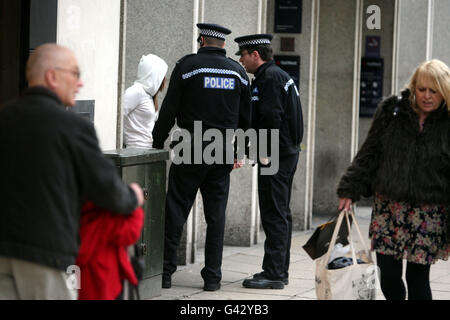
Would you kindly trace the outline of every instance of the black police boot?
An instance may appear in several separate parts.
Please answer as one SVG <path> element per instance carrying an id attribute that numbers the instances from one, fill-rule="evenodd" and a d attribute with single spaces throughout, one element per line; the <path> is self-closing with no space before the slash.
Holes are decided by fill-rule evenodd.
<path id="1" fill-rule="evenodd" d="M 255 279 L 257 278 L 264 277 L 264 271 L 259 273 L 254 274 L 253 278 Z M 284 284 L 284 285 L 288 285 L 289 283 L 289 282 L 288 278 L 286 278 L 282 279 L 282 280 Z"/>
<path id="2" fill-rule="evenodd" d="M 220 282 L 216 283 L 212 283 L 212 282 L 210 283 L 204 282 L 204 291 L 215 291 L 219 290 L 221 286 Z"/>
<path id="3" fill-rule="evenodd" d="M 262 289 L 284 289 L 284 284 L 283 280 L 274 280 L 268 279 L 263 273 L 262 275 L 258 275 L 255 279 L 255 277 L 251 279 L 245 279 L 243 282 L 243 286 L 247 288 Z"/>
<path id="4" fill-rule="evenodd" d="M 169 275 L 164 275 L 163 273 L 162 280 L 162 288 L 171 288 L 171 276 Z"/>

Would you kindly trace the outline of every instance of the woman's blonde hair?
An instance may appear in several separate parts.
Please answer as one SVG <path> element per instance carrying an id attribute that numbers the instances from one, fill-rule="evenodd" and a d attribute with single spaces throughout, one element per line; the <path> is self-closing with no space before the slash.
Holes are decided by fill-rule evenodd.
<path id="1" fill-rule="evenodd" d="M 410 91 L 410 95 L 411 105 L 413 109 L 417 112 L 418 110 L 415 99 L 415 92 L 417 84 L 425 77 L 429 78 L 432 82 L 434 87 L 443 97 L 446 103 L 448 112 L 450 113 L 450 70 L 448 66 L 443 62 L 437 59 L 433 59 L 424 62 L 419 65 L 412 76 L 407 86 Z"/>

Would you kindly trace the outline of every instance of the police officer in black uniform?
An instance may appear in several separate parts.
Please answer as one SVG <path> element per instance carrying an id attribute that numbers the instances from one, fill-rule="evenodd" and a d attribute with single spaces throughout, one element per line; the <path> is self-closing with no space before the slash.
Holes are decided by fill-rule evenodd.
<path id="1" fill-rule="evenodd" d="M 236 54 L 241 56 L 240 61 L 248 72 L 254 74 L 255 78 L 251 85 L 252 95 L 252 127 L 256 129 L 279 130 L 279 168 L 278 172 L 272 175 L 262 174 L 261 169 L 269 165 L 268 160 L 259 158 L 258 191 L 262 225 L 266 235 L 265 248 L 265 253 L 262 267 L 263 271 L 254 275 L 253 278 L 244 280 L 243 287 L 267 289 L 265 288 L 282 289 L 288 284 L 288 272 L 290 260 L 290 252 L 292 228 L 292 216 L 289 206 L 293 179 L 299 158 L 300 146 L 303 136 L 303 122 L 301 104 L 298 90 L 294 82 L 288 74 L 277 66 L 273 60 L 272 50 L 270 46 L 272 38 L 271 34 L 258 34 L 239 37 L 235 39 L 239 46 L 239 50 Z M 278 160 L 273 158 L 269 161 Z"/>
<path id="2" fill-rule="evenodd" d="M 217 129 L 225 135 L 225 129 L 249 129 L 251 120 L 250 99 L 250 84 L 245 71 L 239 63 L 226 57 L 225 38 L 231 31 L 219 25 L 198 23 L 200 34 L 198 40 L 201 46 L 196 54 L 187 55 L 178 61 L 173 71 L 166 96 L 163 102 L 158 119 L 153 130 L 153 147 L 161 150 L 176 120 L 178 127 L 194 134 L 194 121 L 201 121 L 202 130 Z M 170 168 L 166 206 L 164 261 L 162 288 L 171 288 L 171 276 L 177 269 L 177 250 L 185 223 L 199 188 L 202 195 L 207 226 L 205 249 L 205 266 L 201 271 L 205 291 L 214 291 L 220 289 L 222 257 L 226 207 L 229 193 L 230 175 L 234 163 L 222 163 L 206 164 L 203 160 L 201 164 L 187 163 L 176 164 L 172 163 Z M 207 146 L 209 142 L 203 142 L 202 151 Z M 195 151 L 192 143 L 192 159 Z M 224 143 L 224 155 L 226 147 Z"/>

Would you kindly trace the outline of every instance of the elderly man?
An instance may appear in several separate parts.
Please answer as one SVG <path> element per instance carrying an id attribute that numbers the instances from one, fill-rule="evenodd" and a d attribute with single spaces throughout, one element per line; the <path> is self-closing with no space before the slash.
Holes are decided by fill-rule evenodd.
<path id="1" fill-rule="evenodd" d="M 65 110 L 64 106 L 74 106 L 76 93 L 83 86 L 76 57 L 69 49 L 53 44 L 45 44 L 37 49 L 29 58 L 26 71 L 29 87 L 20 98 L 0 108 L 0 143 L 2 150 L 0 161 L 0 299 L 76 299 L 77 293 L 67 285 L 67 268 L 75 263 L 79 247 L 78 235 L 82 203 L 87 199 L 106 209 L 116 213 L 127 214 L 143 203 L 142 189 L 136 184 L 126 185 L 119 177 L 114 166 L 104 158 L 98 144 L 94 126 L 80 116 Z"/>

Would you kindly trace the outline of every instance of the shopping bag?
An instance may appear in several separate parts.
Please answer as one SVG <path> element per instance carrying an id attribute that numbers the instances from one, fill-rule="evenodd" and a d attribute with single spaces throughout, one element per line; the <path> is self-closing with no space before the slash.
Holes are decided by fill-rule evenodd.
<path id="1" fill-rule="evenodd" d="M 360 229 L 353 212 L 344 210 L 339 214 L 333 234 L 326 254 L 316 260 L 316 272 L 315 281 L 317 300 L 374 300 L 376 293 L 377 276 L 378 276 L 377 268 L 373 261 L 371 254 L 367 247 L 361 234 Z M 331 252 L 335 245 L 338 232 L 344 218 L 346 219 L 349 232 L 349 240 L 351 256 L 351 263 L 347 263 L 347 266 L 337 269 L 329 269 L 328 265 Z M 351 234 L 351 227 L 349 217 L 352 217 L 364 250 L 359 255 L 358 260 Z"/>
<path id="2" fill-rule="evenodd" d="M 302 248 L 307 252 L 310 257 L 314 260 L 324 255 L 328 250 L 329 245 L 337 222 L 338 214 L 329 221 L 317 227 L 312 235 L 305 244 Z M 337 236 L 336 243 L 340 243 L 345 246 L 348 245 L 348 229 L 347 225 L 343 224 L 342 225 Z"/>

